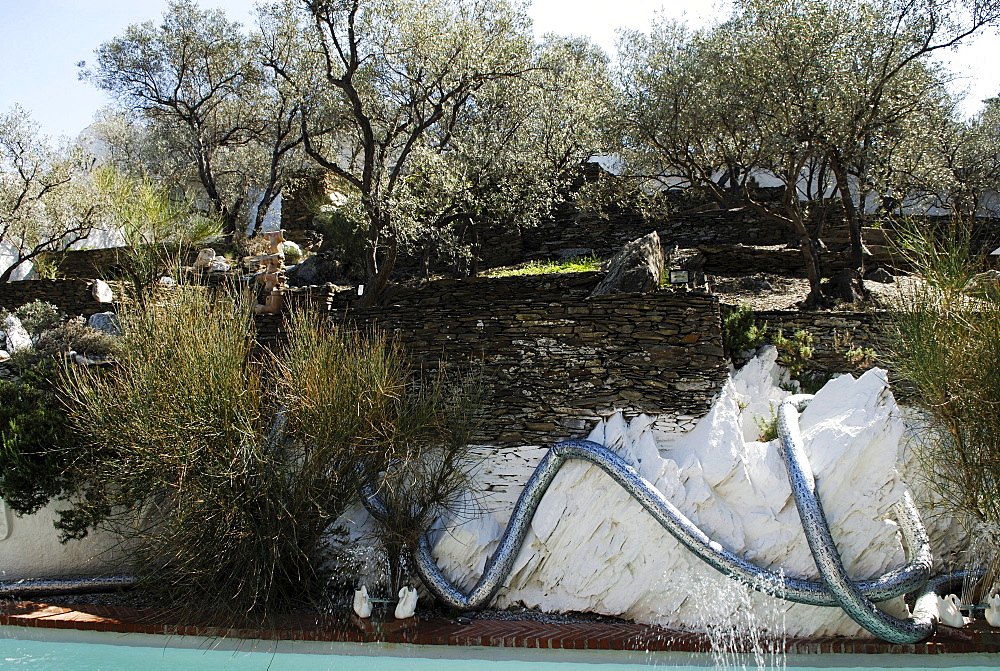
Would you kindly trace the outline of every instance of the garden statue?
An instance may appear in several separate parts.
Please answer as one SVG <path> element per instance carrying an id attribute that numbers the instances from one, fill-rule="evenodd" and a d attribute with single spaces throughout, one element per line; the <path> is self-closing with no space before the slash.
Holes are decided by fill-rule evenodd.
<path id="1" fill-rule="evenodd" d="M 258 295 L 258 303 L 254 308 L 254 314 L 275 314 L 281 311 L 283 304 L 283 290 L 284 286 L 283 265 L 283 260 L 280 254 L 265 255 L 259 259 L 263 269 L 256 277 L 256 281 L 261 285 Z"/>
<path id="2" fill-rule="evenodd" d="M 367 591 L 366 585 L 362 587 L 354 592 L 353 609 L 356 615 L 361 618 L 367 618 L 371 616 L 373 607 Z"/>
<path id="3" fill-rule="evenodd" d="M 985 611 L 984 616 L 988 624 L 993 627 L 1000 627 L 1000 593 L 992 595 L 989 600 L 989 604 Z"/>
<path id="4" fill-rule="evenodd" d="M 961 612 L 959 598 L 954 594 L 949 594 L 944 597 L 937 597 L 938 604 L 939 620 L 942 624 L 953 627 L 958 628 L 964 627 L 968 622 Z"/>
<path id="5" fill-rule="evenodd" d="M 396 619 L 404 619 L 412 617 L 415 612 L 418 596 L 417 589 L 405 586 L 398 591 L 399 600 L 395 609 L 394 614 Z"/>

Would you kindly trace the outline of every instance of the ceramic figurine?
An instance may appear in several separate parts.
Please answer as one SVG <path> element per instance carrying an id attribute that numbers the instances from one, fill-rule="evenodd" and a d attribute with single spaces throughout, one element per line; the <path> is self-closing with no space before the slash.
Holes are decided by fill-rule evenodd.
<path id="1" fill-rule="evenodd" d="M 396 619 L 405 619 L 413 616 L 417 605 L 418 594 L 416 589 L 404 586 L 400 590 L 398 594 L 399 600 L 394 612 Z"/>
<path id="2" fill-rule="evenodd" d="M 962 614 L 960 608 L 960 602 L 958 598 L 955 594 L 949 594 L 944 597 L 938 597 L 938 603 L 939 621 L 945 625 L 957 628 L 963 627 L 969 622 Z"/>
<path id="3" fill-rule="evenodd" d="M 989 605 L 984 612 L 984 616 L 988 624 L 993 627 L 1000 627 L 1000 593 L 993 595 L 989 600 Z"/>
<path id="4" fill-rule="evenodd" d="M 355 591 L 353 603 L 353 611 L 361 618 L 367 618 L 371 616 L 372 610 L 372 603 L 368 595 L 366 586 L 363 585 L 361 588 Z"/>

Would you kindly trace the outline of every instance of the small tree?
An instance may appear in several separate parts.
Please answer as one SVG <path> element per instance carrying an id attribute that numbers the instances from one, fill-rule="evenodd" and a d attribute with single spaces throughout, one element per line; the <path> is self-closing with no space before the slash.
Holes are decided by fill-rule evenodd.
<path id="1" fill-rule="evenodd" d="M 47 251 L 61 251 L 86 238 L 96 225 L 98 209 L 91 196 L 86 171 L 78 160 L 78 154 L 69 148 L 54 151 L 39 134 L 37 126 L 22 108 L 15 106 L 8 114 L 0 114 L 0 240 L 12 257 L 11 264 L 0 271 L 0 283 L 9 281 L 17 269 Z"/>
<path id="2" fill-rule="evenodd" d="M 142 305 L 146 305 L 148 294 L 163 273 L 173 271 L 178 282 L 185 280 L 180 269 L 190 248 L 219 234 L 221 228 L 217 221 L 193 212 L 189 204 L 174 202 L 165 191 L 146 179 L 130 177 L 109 166 L 96 170 L 92 176 L 102 208 L 102 216 L 107 223 L 121 232 L 126 245 L 118 249 L 116 263 L 131 283 L 134 297 Z"/>

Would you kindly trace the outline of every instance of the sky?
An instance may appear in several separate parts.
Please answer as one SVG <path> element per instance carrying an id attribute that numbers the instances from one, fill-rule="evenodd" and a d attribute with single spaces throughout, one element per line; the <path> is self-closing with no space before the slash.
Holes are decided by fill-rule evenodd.
<path id="1" fill-rule="evenodd" d="M 16 103 L 27 109 L 46 135 L 74 137 L 93 121 L 94 114 L 110 101 L 92 84 L 78 80 L 77 61 L 93 62 L 95 48 L 121 33 L 127 25 L 147 20 L 158 21 L 166 6 L 166 0 L 0 0 L 3 34 L 0 44 L 0 113 L 6 112 Z M 550 32 L 566 35 L 588 35 L 608 53 L 613 54 L 617 29 L 646 30 L 659 11 L 669 17 L 687 20 L 692 25 L 701 25 L 723 10 L 721 0 L 534 0 L 528 11 L 535 23 L 536 36 Z M 967 115 L 977 112 L 980 100 L 1000 94 L 1000 38 L 994 32 L 946 56 L 957 75 L 956 88 L 971 88 L 964 110 Z M 229 18 L 252 26 L 254 0 L 201 0 L 202 8 L 218 7 L 226 11 Z"/>

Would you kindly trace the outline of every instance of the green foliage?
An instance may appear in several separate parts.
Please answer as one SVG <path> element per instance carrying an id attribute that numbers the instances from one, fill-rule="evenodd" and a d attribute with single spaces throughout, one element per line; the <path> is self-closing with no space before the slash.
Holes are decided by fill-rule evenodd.
<path id="1" fill-rule="evenodd" d="M 45 387 L 45 376 L 37 376 L 28 381 L 13 382 L 0 380 L 0 497 L 19 515 L 32 514 L 50 501 L 72 491 L 74 483 L 69 467 L 75 455 L 75 439 L 68 425 L 65 410 L 53 393 Z"/>
<path id="2" fill-rule="evenodd" d="M 813 343 L 814 339 L 810 332 L 801 329 L 795 330 L 790 338 L 784 335 L 783 329 L 779 329 L 772 337 L 772 341 L 779 353 L 779 363 L 788 371 L 791 379 L 799 379 L 803 374 L 808 363 L 812 358 L 814 351 Z"/>
<path id="3" fill-rule="evenodd" d="M 120 533 L 132 549 L 131 563 L 146 587 L 189 607 L 207 606 L 233 613 L 275 613 L 324 593 L 330 536 L 336 519 L 356 500 L 362 480 L 387 488 L 398 465 L 408 474 L 451 442 L 446 403 L 433 387 L 415 383 L 401 349 L 377 335 L 364 335 L 336 328 L 309 311 L 291 313 L 287 346 L 274 353 L 255 347 L 252 301 L 240 295 L 211 298 L 206 292 L 181 288 L 169 305 L 123 310 L 119 363 L 105 372 L 73 369 L 64 379 L 72 424 L 86 446 L 73 468 L 85 486 L 79 499 L 57 524 L 66 538 L 80 537 L 96 526 Z M 421 518 L 409 531 L 414 534 L 426 522 Z"/>
<path id="4" fill-rule="evenodd" d="M 80 154 L 76 149 L 67 147 L 55 149 L 48 145 L 47 139 L 39 134 L 38 126 L 22 108 L 15 106 L 7 113 L 0 112 L 0 238 L 5 244 L 5 254 L 10 256 L 11 265 L 0 271 L 0 284 L 7 282 L 18 270 L 48 251 L 61 251 L 87 237 L 97 222 L 96 215 L 97 209 L 93 204 L 86 173 L 80 164 Z"/>
<path id="5" fill-rule="evenodd" d="M 769 417 L 757 416 L 753 419 L 759 430 L 760 434 L 759 441 L 764 442 L 769 442 L 778 438 L 777 414 L 772 404 L 769 410 Z"/>
<path id="6" fill-rule="evenodd" d="M 487 276 L 494 277 L 525 276 L 553 273 L 571 273 L 597 271 L 601 269 L 601 260 L 592 254 L 588 256 L 577 257 L 560 261 L 553 260 L 547 261 L 532 261 L 514 268 L 493 270 L 486 273 Z"/>
<path id="7" fill-rule="evenodd" d="M 161 275 L 171 272 L 180 284 L 185 280 L 179 270 L 188 250 L 219 234 L 222 228 L 218 220 L 194 212 L 190 204 L 173 200 L 165 190 L 148 179 L 132 177 L 112 167 L 106 167 L 96 170 L 92 178 L 101 199 L 105 215 L 109 222 L 121 230 L 126 243 L 117 254 L 116 263 L 131 283 L 134 296 L 141 304 L 145 304 L 150 293 Z"/>
<path id="8" fill-rule="evenodd" d="M 35 300 L 16 309 L 13 314 L 20 320 L 23 327 L 30 333 L 37 335 L 43 331 L 54 327 L 65 318 L 54 304 L 39 300 Z"/>
<path id="9" fill-rule="evenodd" d="M 909 229 L 904 250 L 924 281 L 905 292 L 885 321 L 891 368 L 902 382 L 915 391 L 911 402 L 923 411 L 919 417 L 924 429 L 914 447 L 925 477 L 950 512 L 973 523 L 981 522 L 996 525 L 1000 520 L 1000 497 L 996 486 L 1000 479 L 1000 424 L 996 410 L 1000 405 L 1000 305 L 995 294 L 970 297 L 963 290 L 978 268 L 964 223 L 954 222 L 943 231 L 926 226 Z"/>
<path id="10" fill-rule="evenodd" d="M 722 330 L 724 347 L 731 357 L 737 353 L 756 348 L 762 343 L 767 331 L 767 324 L 757 324 L 752 307 L 742 303 L 722 312 Z"/>

